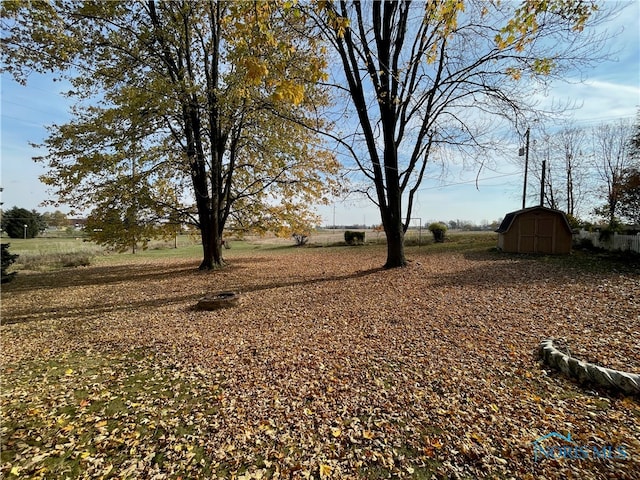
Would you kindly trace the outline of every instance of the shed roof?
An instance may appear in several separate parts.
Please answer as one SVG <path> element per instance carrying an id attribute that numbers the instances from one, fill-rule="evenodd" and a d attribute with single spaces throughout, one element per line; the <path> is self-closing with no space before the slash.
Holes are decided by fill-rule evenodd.
<path id="1" fill-rule="evenodd" d="M 516 218 L 520 215 L 525 214 L 530 212 L 539 211 L 551 213 L 561 216 L 563 220 L 563 224 L 568 232 L 571 233 L 572 231 L 565 214 L 563 211 L 541 206 L 534 206 L 508 213 L 505 216 L 499 227 L 494 231 L 497 233 L 504 233 L 508 231 Z"/>

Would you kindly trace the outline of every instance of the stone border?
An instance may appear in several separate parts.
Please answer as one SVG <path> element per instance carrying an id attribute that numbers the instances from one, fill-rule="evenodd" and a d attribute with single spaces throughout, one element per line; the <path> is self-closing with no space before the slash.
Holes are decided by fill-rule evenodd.
<path id="1" fill-rule="evenodd" d="M 216 293 L 203 296 L 205 297 L 200 298 L 195 309 L 212 311 L 237 305 L 239 295 L 234 292 L 226 291 Z"/>
<path id="2" fill-rule="evenodd" d="M 557 349 L 554 343 L 554 339 L 546 339 L 541 342 L 539 350 L 540 356 L 547 365 L 560 371 L 566 375 L 577 380 L 580 383 L 594 383 L 603 387 L 633 395 L 640 396 L 640 375 L 631 373 L 624 372 L 602 367 L 573 358 Z"/>

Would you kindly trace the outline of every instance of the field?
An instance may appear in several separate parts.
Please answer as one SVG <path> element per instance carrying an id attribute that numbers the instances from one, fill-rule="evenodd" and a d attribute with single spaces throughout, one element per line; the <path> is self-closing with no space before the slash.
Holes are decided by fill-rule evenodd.
<path id="1" fill-rule="evenodd" d="M 95 250 L 89 267 L 26 269 L 2 289 L 1 362 L 2 450 L 0 473 L 3 478 L 116 478 L 120 479 L 299 478 L 513 478 L 640 479 L 640 402 L 635 398 L 576 383 L 544 367 L 537 358 L 539 341 L 552 337 L 562 339 L 575 357 L 617 369 L 640 374 L 640 272 L 635 264 L 579 253 L 564 258 L 509 255 L 492 251 L 494 234 L 450 236 L 450 242 L 408 247 L 408 267 L 384 271 L 385 246 L 376 244 L 359 247 L 336 246 L 333 237 L 312 238 L 313 246 L 295 249 L 289 241 L 235 241 L 225 253 L 229 267 L 210 273 L 198 272 L 199 249 L 186 242 L 175 249 L 151 249 L 139 254 L 106 255 Z M 193 308 L 203 294 L 223 290 L 241 292 L 239 305 L 210 313 Z M 46 252 L 46 241 L 39 246 L 12 240 L 12 253 Z M 65 243 L 52 249 L 58 253 L 75 248 Z M 548 437 L 553 431 L 572 440 Z"/>

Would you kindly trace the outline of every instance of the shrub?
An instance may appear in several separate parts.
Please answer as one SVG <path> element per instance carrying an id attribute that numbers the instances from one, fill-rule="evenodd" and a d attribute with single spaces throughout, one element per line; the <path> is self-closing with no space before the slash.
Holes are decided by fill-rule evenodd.
<path id="1" fill-rule="evenodd" d="M 89 266 L 93 258 L 90 254 L 83 252 L 77 252 L 71 253 L 60 254 L 60 265 L 63 267 L 70 267 Z"/>
<path id="2" fill-rule="evenodd" d="M 4 243 L 0 245 L 1 267 L 1 283 L 5 283 L 9 282 L 13 279 L 17 272 L 8 273 L 7 271 L 9 267 L 13 264 L 18 257 L 18 255 L 9 253 L 8 249 L 10 244 Z"/>
<path id="3" fill-rule="evenodd" d="M 296 245 L 297 246 L 301 246 L 305 245 L 308 241 L 308 235 L 304 234 L 301 234 L 295 233 L 291 236 L 295 239 Z"/>
<path id="4" fill-rule="evenodd" d="M 445 232 L 447 231 L 447 227 L 444 223 L 440 222 L 435 222 L 428 225 L 428 229 L 432 232 L 435 242 L 440 243 L 444 242 L 445 236 Z"/>
<path id="5" fill-rule="evenodd" d="M 351 231 L 346 230 L 344 233 L 345 244 L 349 245 L 353 245 L 364 244 L 365 240 L 365 232 Z"/>
<path id="6" fill-rule="evenodd" d="M 571 229 L 579 229 L 585 225 L 585 223 L 583 222 L 578 218 L 570 214 L 566 214 L 566 217 L 568 222 Z"/>
<path id="7" fill-rule="evenodd" d="M 602 242 L 607 242 L 611 240 L 616 233 L 623 233 L 623 224 L 619 220 L 614 218 L 606 227 L 601 229 L 599 239 Z"/>
<path id="8" fill-rule="evenodd" d="M 596 249 L 593 242 L 591 238 L 580 238 L 577 242 L 577 243 L 576 247 L 580 249 L 592 251 Z"/>

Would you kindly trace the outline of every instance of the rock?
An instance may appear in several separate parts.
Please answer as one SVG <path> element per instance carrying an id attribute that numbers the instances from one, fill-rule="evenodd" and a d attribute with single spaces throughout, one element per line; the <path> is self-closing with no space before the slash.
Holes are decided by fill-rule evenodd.
<path id="1" fill-rule="evenodd" d="M 234 306 L 238 303 L 239 295 L 234 292 L 225 291 L 206 295 L 199 300 L 196 306 L 197 309 L 204 310 L 215 310 Z"/>

